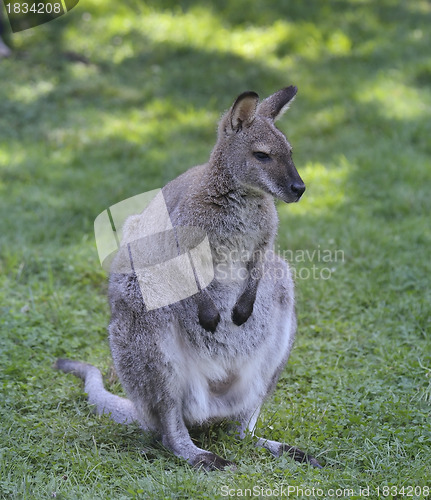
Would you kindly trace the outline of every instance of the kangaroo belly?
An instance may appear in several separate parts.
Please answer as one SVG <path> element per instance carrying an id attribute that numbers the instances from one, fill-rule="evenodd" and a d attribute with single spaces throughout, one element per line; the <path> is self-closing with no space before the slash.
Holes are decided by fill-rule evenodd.
<path id="1" fill-rule="evenodd" d="M 293 333 L 291 321 L 287 317 L 282 329 L 283 335 L 274 336 L 272 341 L 262 346 L 251 355 L 243 358 L 239 356 L 221 360 L 212 357 L 190 360 L 190 353 L 186 353 L 185 358 L 187 367 L 183 366 L 188 372 L 187 380 L 185 381 L 182 406 L 185 420 L 188 424 L 199 424 L 210 421 L 222 419 L 233 419 L 242 413 L 248 413 L 259 408 L 270 391 L 287 359 L 290 349 Z"/>

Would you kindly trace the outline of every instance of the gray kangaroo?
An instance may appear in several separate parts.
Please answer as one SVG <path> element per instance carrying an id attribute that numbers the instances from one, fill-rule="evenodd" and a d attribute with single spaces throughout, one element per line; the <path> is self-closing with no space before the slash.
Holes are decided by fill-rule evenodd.
<path id="1" fill-rule="evenodd" d="M 296 329 L 293 282 L 287 263 L 274 253 L 273 249 L 278 223 L 274 197 L 288 203 L 298 202 L 306 188 L 294 165 L 291 145 L 273 123 L 287 110 L 297 91 L 296 87 L 290 85 L 260 102 L 257 93 L 249 91 L 241 94 L 219 123 L 218 139 L 207 163 L 190 169 L 166 185 L 162 192 L 173 228 L 189 227 L 201 229 L 208 237 L 214 273 L 212 281 L 192 295 L 162 307 L 150 309 L 144 304 L 137 270 L 125 272 L 118 263 L 120 252 L 114 260 L 110 275 L 109 296 L 112 314 L 109 329 L 110 346 L 116 371 L 129 399 L 122 398 L 105 391 L 100 371 L 91 365 L 64 359 L 57 360 L 55 367 L 84 379 L 89 402 L 95 405 L 98 413 L 108 413 L 116 422 L 127 423 L 135 421 L 145 430 L 154 432 L 161 440 L 164 446 L 193 466 L 208 470 L 222 469 L 233 464 L 211 452 L 197 447 L 190 438 L 187 427 L 228 420 L 234 422 L 239 439 L 252 434 L 263 402 L 274 388 L 289 356 Z M 275 456 L 286 453 L 296 460 L 321 468 L 316 459 L 287 444 L 255 437 L 256 445 L 266 448 Z M 146 211 L 128 218 L 123 227 L 123 249 L 130 241 L 145 237 L 145 220 L 150 212 Z"/>

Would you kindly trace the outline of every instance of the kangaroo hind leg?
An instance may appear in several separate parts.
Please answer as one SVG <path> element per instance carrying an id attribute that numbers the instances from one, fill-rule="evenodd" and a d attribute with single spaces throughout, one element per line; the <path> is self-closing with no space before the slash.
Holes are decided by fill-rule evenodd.
<path id="1" fill-rule="evenodd" d="M 171 407 L 169 411 L 164 412 L 160 421 L 162 429 L 162 441 L 163 445 L 174 453 L 178 457 L 184 458 L 191 465 L 196 468 L 201 468 L 208 471 L 225 469 L 230 466 L 236 467 L 233 463 L 209 451 L 200 448 L 194 444 L 183 420 L 179 408 Z"/>

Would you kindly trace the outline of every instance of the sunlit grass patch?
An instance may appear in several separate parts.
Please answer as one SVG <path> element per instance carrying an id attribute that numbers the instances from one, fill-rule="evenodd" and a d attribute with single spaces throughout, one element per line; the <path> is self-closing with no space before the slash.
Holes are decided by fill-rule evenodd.
<path id="1" fill-rule="evenodd" d="M 358 102 L 368 105 L 375 113 L 380 114 L 386 118 L 396 120 L 410 120 L 419 119 L 429 115 L 431 111 L 431 102 L 428 92 L 425 92 L 405 81 L 404 75 L 400 71 L 394 70 L 387 72 L 380 72 L 366 85 L 357 92 L 356 98 Z"/>

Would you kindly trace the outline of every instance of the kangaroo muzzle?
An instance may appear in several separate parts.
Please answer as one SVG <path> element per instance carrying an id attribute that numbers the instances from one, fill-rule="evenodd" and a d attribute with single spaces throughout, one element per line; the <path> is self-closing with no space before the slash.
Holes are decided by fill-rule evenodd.
<path id="1" fill-rule="evenodd" d="M 306 188 L 305 184 L 301 181 L 297 181 L 292 183 L 291 182 L 290 189 L 293 194 L 297 197 L 295 201 L 299 201 L 306 189 Z"/>

